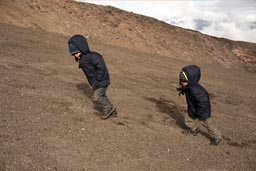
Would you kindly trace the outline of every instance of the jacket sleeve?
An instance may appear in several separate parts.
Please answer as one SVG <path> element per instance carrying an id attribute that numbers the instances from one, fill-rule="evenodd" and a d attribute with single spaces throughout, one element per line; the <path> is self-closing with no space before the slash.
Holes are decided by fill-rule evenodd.
<path id="1" fill-rule="evenodd" d="M 199 119 L 208 119 L 211 115 L 211 109 L 209 97 L 207 92 L 203 89 L 199 88 L 200 89 L 195 89 L 193 95 L 194 93 L 195 107 L 195 112 Z"/>
<path id="2" fill-rule="evenodd" d="M 102 81 L 104 78 L 105 72 L 107 72 L 107 69 L 103 58 L 102 57 L 98 57 L 94 59 L 92 63 L 95 68 L 96 71 L 95 76 L 95 80 L 98 81 Z"/>

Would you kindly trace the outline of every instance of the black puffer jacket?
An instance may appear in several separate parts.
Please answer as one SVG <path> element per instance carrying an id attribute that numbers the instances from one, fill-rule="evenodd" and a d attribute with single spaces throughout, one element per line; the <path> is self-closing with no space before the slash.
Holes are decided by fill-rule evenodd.
<path id="1" fill-rule="evenodd" d="M 205 120 L 211 117 L 211 108 L 209 96 L 207 92 L 199 83 L 200 78 L 201 76 L 201 72 L 199 67 L 194 65 L 190 65 L 183 68 L 182 69 L 182 70 L 186 75 L 188 79 L 188 86 L 185 92 L 187 102 L 188 112 L 189 116 L 194 119 Z"/>
<path id="2" fill-rule="evenodd" d="M 68 44 L 72 44 L 79 48 L 81 52 L 81 54 L 79 62 L 79 68 L 81 68 L 86 76 L 91 87 L 95 90 L 99 88 L 105 87 L 109 85 L 110 83 L 110 79 L 108 71 L 103 58 L 99 53 L 90 51 L 86 38 L 81 35 L 75 35 L 69 39 Z"/>

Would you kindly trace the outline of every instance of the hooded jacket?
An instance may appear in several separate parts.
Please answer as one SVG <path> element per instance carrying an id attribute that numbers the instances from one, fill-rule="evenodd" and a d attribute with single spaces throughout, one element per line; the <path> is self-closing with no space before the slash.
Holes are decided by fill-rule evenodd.
<path id="1" fill-rule="evenodd" d="M 90 51 L 86 38 L 81 35 L 75 35 L 69 39 L 68 43 L 69 45 L 71 44 L 75 46 L 79 49 L 81 53 L 79 63 L 79 68 L 81 68 L 86 76 L 89 83 L 93 89 L 94 90 L 104 87 L 108 86 L 110 83 L 110 79 L 108 71 L 103 58 L 99 53 Z"/>
<path id="2" fill-rule="evenodd" d="M 187 110 L 190 117 L 194 119 L 205 120 L 211 117 L 211 108 L 210 101 L 208 93 L 199 83 L 200 78 L 201 76 L 201 72 L 199 67 L 194 65 L 190 65 L 183 68 L 182 67 L 182 72 L 184 73 L 188 80 L 188 85 L 185 91 L 184 90 L 185 94 L 187 103 Z"/>

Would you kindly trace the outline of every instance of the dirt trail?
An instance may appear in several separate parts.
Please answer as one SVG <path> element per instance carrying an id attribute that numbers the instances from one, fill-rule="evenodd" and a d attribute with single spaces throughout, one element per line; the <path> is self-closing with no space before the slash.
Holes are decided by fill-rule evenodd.
<path id="1" fill-rule="evenodd" d="M 112 82 L 108 93 L 110 98 L 117 107 L 119 113 L 118 117 L 102 121 L 93 108 L 91 101 L 92 92 L 84 76 L 68 53 L 66 45 L 67 37 L 62 35 L 8 25 L 0 23 L 0 71 L 1 75 L 0 88 L 1 97 L 0 104 L 0 170 L 14 171 L 19 170 L 74 170 L 78 171 L 87 170 L 256 170 L 256 114 L 255 73 L 228 69 L 212 64 L 198 64 L 202 69 L 202 78 L 201 82 L 207 89 L 211 95 L 214 121 L 225 137 L 225 143 L 218 147 L 211 147 L 203 129 L 203 133 L 196 137 L 186 136 L 181 133 L 183 126 L 183 116 L 185 112 L 185 98 L 178 96 L 176 91 L 178 74 L 181 67 L 191 63 L 162 56 L 133 51 L 118 47 L 102 44 L 89 39 L 91 49 L 98 51 L 103 54 L 110 72 Z"/>

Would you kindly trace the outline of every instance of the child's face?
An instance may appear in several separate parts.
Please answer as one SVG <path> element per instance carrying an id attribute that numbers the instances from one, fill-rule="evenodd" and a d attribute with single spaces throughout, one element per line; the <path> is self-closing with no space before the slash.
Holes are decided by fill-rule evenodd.
<path id="1" fill-rule="evenodd" d="M 76 60 L 79 60 L 80 58 L 81 52 L 77 53 L 76 53 L 72 55 Z"/>
<path id="2" fill-rule="evenodd" d="M 188 82 L 181 82 L 181 85 L 184 87 L 188 85 Z"/>

